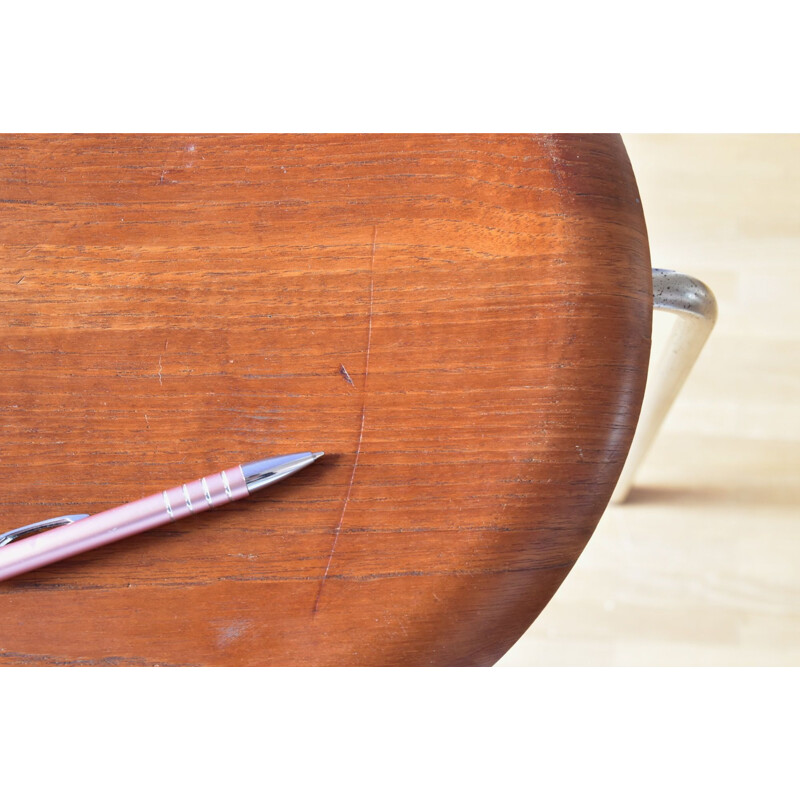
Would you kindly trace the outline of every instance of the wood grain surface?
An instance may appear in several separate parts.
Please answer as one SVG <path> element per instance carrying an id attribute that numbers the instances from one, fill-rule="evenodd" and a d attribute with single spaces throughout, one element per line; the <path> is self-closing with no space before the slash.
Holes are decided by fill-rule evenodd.
<path id="1" fill-rule="evenodd" d="M 644 385 L 650 344 L 651 292 L 647 238 L 636 184 L 619 136 L 428 135 L 198 136 L 0 136 L 0 531 L 63 513 L 93 513 L 238 463 L 297 450 L 325 450 L 327 456 L 295 477 L 244 501 L 64 561 L 0 584 L 0 664 L 171 665 L 486 665 L 494 663 L 532 623 L 574 564 L 606 506 L 632 437 Z"/>

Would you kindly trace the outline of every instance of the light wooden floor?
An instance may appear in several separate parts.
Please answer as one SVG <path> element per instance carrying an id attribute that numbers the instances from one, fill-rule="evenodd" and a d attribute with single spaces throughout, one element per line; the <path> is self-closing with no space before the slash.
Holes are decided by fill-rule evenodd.
<path id="1" fill-rule="evenodd" d="M 578 564 L 532 628 L 500 662 L 504 665 L 800 665 L 800 136 L 732 135 L 632 135 L 624 137 L 639 184 L 649 231 L 653 266 L 686 271 L 712 287 L 719 302 L 719 322 L 644 464 L 628 504 L 609 507 Z M 654 326 L 654 356 L 672 318 L 662 313 Z"/>

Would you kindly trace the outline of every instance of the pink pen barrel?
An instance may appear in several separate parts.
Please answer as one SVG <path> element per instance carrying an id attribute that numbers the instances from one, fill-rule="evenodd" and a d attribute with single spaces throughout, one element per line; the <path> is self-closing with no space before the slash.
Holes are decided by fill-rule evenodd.
<path id="1" fill-rule="evenodd" d="M 167 524 L 175 520 L 220 506 L 232 501 L 246 497 L 249 493 L 241 467 L 237 466 L 178 487 L 93 515 L 74 523 L 55 528 L 10 543 L 0 548 L 0 581 L 147 530 Z"/>

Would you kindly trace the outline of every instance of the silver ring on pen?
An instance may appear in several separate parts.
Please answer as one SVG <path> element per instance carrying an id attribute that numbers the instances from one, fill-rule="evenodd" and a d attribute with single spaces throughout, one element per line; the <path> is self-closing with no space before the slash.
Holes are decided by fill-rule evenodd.
<path id="1" fill-rule="evenodd" d="M 209 508 L 212 508 L 213 506 L 212 500 L 209 488 L 206 481 L 205 476 L 201 480 L 201 484 L 203 489 L 205 498 Z"/>
<path id="2" fill-rule="evenodd" d="M 186 505 L 189 511 L 192 512 L 193 510 L 191 500 L 186 484 L 183 484 L 182 487 Z"/>
<path id="3" fill-rule="evenodd" d="M 166 510 L 170 518 L 173 520 L 175 519 L 174 515 L 168 496 L 167 491 L 163 491 L 163 498 Z"/>

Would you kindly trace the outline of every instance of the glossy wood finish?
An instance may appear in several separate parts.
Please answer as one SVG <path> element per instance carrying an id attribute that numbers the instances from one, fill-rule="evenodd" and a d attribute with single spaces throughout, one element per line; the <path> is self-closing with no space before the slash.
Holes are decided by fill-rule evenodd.
<path id="1" fill-rule="evenodd" d="M 548 601 L 576 560 L 605 507 L 627 452 L 640 405 L 648 359 L 652 301 L 647 238 L 635 182 L 620 138 L 613 136 L 342 136 L 8 136 L 0 138 L 0 476 L 3 530 L 61 513 L 94 512 L 246 460 L 305 449 L 324 449 L 328 456 L 290 481 L 221 510 L 153 531 L 0 584 L 0 664 L 492 664 L 517 640 Z"/>

